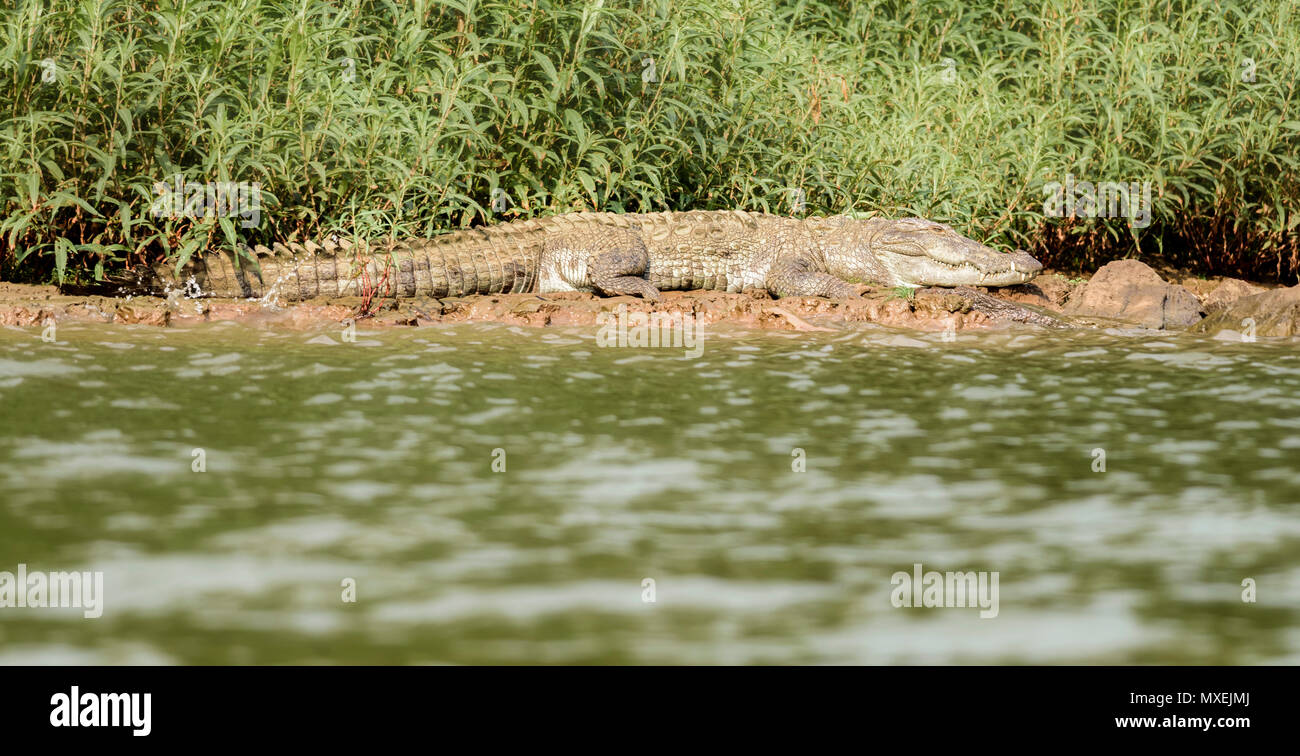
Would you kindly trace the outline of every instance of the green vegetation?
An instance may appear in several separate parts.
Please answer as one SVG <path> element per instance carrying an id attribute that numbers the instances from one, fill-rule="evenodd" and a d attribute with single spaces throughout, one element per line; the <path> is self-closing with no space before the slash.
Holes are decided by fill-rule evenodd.
<path id="1" fill-rule="evenodd" d="M 651 0 L 564 2 L 557 0 L 81 0 L 20 0 L 1 11 L 0 59 L 0 279 L 84 281 L 141 262 L 185 259 L 205 247 L 340 233 L 373 239 L 574 209 L 641 210 L 736 207 L 788 212 L 801 196 L 810 213 L 852 211 L 934 217 L 990 244 L 1028 248 L 1049 264 L 1082 269 L 1134 252 L 1203 270 L 1293 281 L 1300 264 L 1300 116 L 1291 109 L 1300 72 L 1300 15 L 1293 0 L 1013 0 L 972 9 L 959 0 Z M 1152 183 L 1151 224 L 1139 230 L 1123 219 L 1046 219 L 1043 183 L 1078 180 Z M 243 229 L 236 218 L 153 217 L 156 184 L 181 173 L 187 182 L 260 182 L 261 224 Z M 510 198 L 504 212 L 493 213 L 494 189 Z"/>

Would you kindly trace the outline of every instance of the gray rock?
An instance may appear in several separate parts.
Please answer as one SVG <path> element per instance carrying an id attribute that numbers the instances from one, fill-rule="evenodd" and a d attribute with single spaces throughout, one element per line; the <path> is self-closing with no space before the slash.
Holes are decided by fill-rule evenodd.
<path id="1" fill-rule="evenodd" d="M 1195 324 L 1201 319 L 1202 307 L 1196 296 L 1183 287 L 1166 282 L 1152 268 L 1136 260 L 1118 260 L 1103 266 L 1080 291 L 1073 293 L 1064 310 L 1070 315 L 1094 316 L 1132 323 L 1154 329 L 1181 328 Z"/>
<path id="2" fill-rule="evenodd" d="M 1258 286 L 1238 279 L 1226 278 L 1201 299 L 1206 313 L 1212 313 L 1226 308 L 1238 299 L 1267 291 L 1265 287 Z"/>
<path id="3" fill-rule="evenodd" d="M 1199 323 L 1193 330 L 1209 334 L 1216 334 L 1227 329 L 1260 336 L 1291 336 L 1300 335 L 1300 285 L 1287 288 L 1275 289 L 1237 299 Z"/>

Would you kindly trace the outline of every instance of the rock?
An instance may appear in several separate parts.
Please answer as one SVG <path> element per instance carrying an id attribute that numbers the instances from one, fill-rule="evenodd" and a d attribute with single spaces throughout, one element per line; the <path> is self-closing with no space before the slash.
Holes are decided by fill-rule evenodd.
<path id="1" fill-rule="evenodd" d="M 34 326 L 43 325 L 47 320 L 56 319 L 53 312 L 39 307 L 30 308 L 26 307 L 6 307 L 0 311 L 0 325 L 7 326 Z"/>
<path id="2" fill-rule="evenodd" d="M 1098 270 L 1081 291 L 1074 294 L 1066 305 L 1064 312 L 1073 315 L 1096 316 L 1133 323 L 1155 329 L 1186 327 L 1200 321 L 1202 308 L 1196 296 L 1183 287 L 1167 283 L 1150 267 L 1136 260 L 1120 260 L 1109 263 Z"/>
<path id="3" fill-rule="evenodd" d="M 542 300 L 536 299 L 522 302 L 515 306 L 512 310 L 513 313 L 523 315 L 521 314 L 537 313 L 546 303 Z"/>
<path id="4" fill-rule="evenodd" d="M 1220 279 L 1212 280 L 1193 275 L 1184 271 L 1172 272 L 1158 271 L 1166 281 L 1184 287 L 1204 303 L 1205 297 L 1220 284 Z"/>
<path id="5" fill-rule="evenodd" d="M 1300 335 L 1300 286 L 1271 290 L 1239 298 L 1210 315 L 1192 330 L 1209 334 L 1217 334 L 1227 329 L 1243 332 L 1247 336 L 1291 336 Z"/>
<path id="6" fill-rule="evenodd" d="M 1254 285 L 1238 279 L 1225 278 L 1205 295 L 1200 298 L 1206 313 L 1212 313 L 1224 309 L 1239 299 L 1268 291 L 1265 287 Z"/>
<path id="7" fill-rule="evenodd" d="M 158 326 L 164 326 L 169 325 L 172 313 L 171 309 L 163 309 L 146 307 L 138 308 L 125 304 L 119 304 L 114 310 L 115 322 L 130 324 L 142 324 Z"/>

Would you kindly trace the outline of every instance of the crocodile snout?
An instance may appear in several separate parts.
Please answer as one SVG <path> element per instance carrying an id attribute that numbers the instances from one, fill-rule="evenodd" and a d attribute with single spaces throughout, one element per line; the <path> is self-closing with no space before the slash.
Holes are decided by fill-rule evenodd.
<path id="1" fill-rule="evenodd" d="M 1042 263 L 1023 250 L 1018 249 L 1008 254 L 1008 260 L 1013 270 L 1022 274 L 1026 274 L 1031 278 L 1039 274 L 1043 269 Z"/>

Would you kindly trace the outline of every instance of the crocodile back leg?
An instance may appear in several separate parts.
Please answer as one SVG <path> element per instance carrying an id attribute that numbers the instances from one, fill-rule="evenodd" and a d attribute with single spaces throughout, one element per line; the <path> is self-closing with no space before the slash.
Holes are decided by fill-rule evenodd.
<path id="1" fill-rule="evenodd" d="M 650 300 L 660 300 L 660 292 L 647 280 L 648 252 L 640 233 L 631 229 L 609 226 L 592 233 L 566 234 L 547 241 L 543 248 L 539 264 L 539 292 L 574 291 L 593 291 L 607 296 L 624 295 L 638 295 Z"/>

